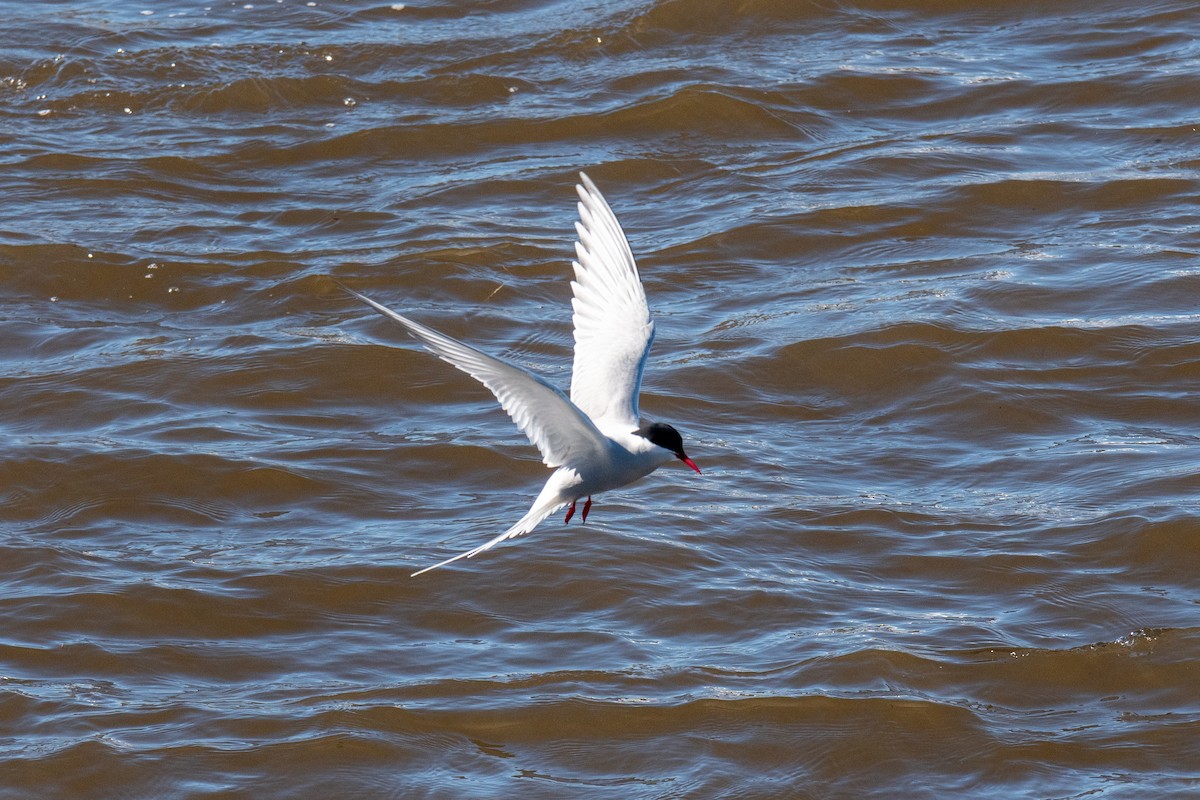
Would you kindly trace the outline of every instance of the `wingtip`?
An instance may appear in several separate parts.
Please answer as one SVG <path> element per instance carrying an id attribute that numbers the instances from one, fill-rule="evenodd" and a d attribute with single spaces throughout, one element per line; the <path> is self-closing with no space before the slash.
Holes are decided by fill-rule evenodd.
<path id="1" fill-rule="evenodd" d="M 595 184 L 589 176 L 585 172 L 581 171 L 578 173 L 580 182 L 578 188 L 583 191 L 589 194 L 600 194 Z"/>

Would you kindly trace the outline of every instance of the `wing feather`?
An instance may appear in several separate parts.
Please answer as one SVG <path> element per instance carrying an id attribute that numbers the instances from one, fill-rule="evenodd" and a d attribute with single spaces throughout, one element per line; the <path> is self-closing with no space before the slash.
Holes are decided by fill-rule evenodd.
<path id="1" fill-rule="evenodd" d="M 570 400 L 594 421 L 608 421 L 636 428 L 638 423 L 638 398 L 642 375 L 654 332 L 645 295 L 634 259 L 624 232 L 607 202 L 587 175 L 580 173 L 577 233 L 572 302 L 575 344 Z"/>
<path id="2" fill-rule="evenodd" d="M 558 389 L 540 377 L 508 362 L 490 355 L 401 315 L 355 291 L 343 286 L 345 291 L 385 316 L 399 323 L 434 354 L 478 380 L 490 390 L 517 426 L 541 452 L 545 464 L 550 467 L 570 466 L 597 458 L 606 446 L 606 439 L 587 416 Z"/>

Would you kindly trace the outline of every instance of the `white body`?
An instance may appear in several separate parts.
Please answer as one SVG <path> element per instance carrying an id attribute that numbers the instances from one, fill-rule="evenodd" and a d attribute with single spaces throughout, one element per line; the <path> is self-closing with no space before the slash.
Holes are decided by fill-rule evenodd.
<path id="1" fill-rule="evenodd" d="M 535 509 L 544 503 L 555 503 L 547 514 L 579 499 L 621 487 L 648 475 L 664 464 L 674 459 L 674 455 L 637 434 L 627 430 L 615 430 L 605 433 L 608 440 L 607 457 L 590 460 L 582 465 L 560 467 L 550 478 L 533 505 Z"/>

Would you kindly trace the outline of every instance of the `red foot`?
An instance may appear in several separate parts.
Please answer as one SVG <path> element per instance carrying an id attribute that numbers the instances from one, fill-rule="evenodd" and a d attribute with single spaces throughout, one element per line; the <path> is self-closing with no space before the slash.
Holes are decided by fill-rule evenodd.
<path id="1" fill-rule="evenodd" d="M 582 513 L 581 521 L 585 523 L 589 512 L 592 505 L 592 500 L 590 496 L 589 496 L 583 508 Z"/>
<path id="2" fill-rule="evenodd" d="M 576 502 L 573 500 L 567 512 L 564 520 L 564 524 L 569 522 L 575 512 L 576 506 Z M 585 519 L 586 517 L 586 510 L 587 510 L 585 505 Z"/>

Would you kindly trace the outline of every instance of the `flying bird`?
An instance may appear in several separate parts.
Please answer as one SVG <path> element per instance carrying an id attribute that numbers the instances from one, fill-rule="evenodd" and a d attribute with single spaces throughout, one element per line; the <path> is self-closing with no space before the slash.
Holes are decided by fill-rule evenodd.
<path id="1" fill-rule="evenodd" d="M 478 380 L 490 390 L 521 431 L 538 448 L 547 467 L 555 469 L 527 513 L 508 530 L 477 547 L 414 573 L 413 577 L 463 558 L 470 558 L 506 540 L 528 533 L 549 515 L 568 505 L 565 521 L 570 522 L 579 499 L 586 498 L 580 518 L 585 522 L 592 506 L 592 496 L 634 482 L 676 458 L 700 474 L 700 470 L 686 454 L 680 433 L 664 422 L 641 423 L 637 396 L 655 330 L 629 243 L 610 206 L 587 175 L 580 173 L 576 252 L 572 301 L 575 344 L 570 399 L 544 378 L 423 325 L 343 286 L 345 291 L 402 326 L 434 354 Z"/>

